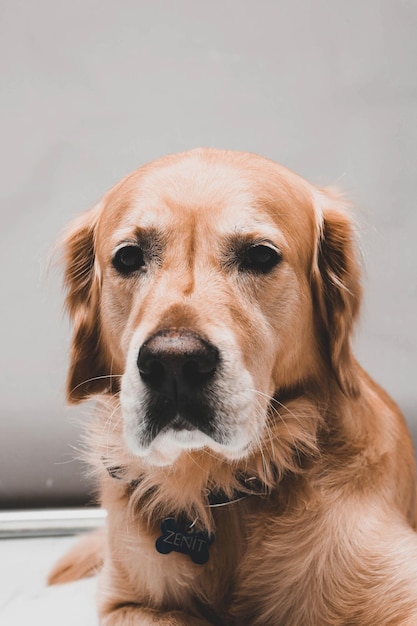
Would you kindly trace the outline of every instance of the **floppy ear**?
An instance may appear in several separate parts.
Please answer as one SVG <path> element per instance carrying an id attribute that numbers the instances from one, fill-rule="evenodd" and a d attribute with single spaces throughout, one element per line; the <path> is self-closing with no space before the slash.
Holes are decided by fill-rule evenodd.
<path id="1" fill-rule="evenodd" d="M 101 206 L 98 205 L 77 219 L 71 224 L 64 235 L 63 242 L 65 268 L 64 281 L 66 289 L 66 305 L 73 324 L 73 332 L 70 356 L 70 364 L 67 382 L 67 398 L 70 402 L 75 403 L 82 401 L 92 394 L 101 392 L 109 387 L 109 377 L 110 369 L 106 362 L 105 351 L 102 344 L 99 306 L 100 296 L 100 276 L 95 257 L 95 233 Z"/>
<path id="2" fill-rule="evenodd" d="M 322 217 L 317 251 L 313 272 L 313 293 L 317 302 L 318 314 L 318 325 L 322 347 L 332 368 L 339 386 L 346 395 L 355 396 L 358 392 L 354 358 L 351 349 L 351 336 L 354 323 L 359 313 L 361 298 L 360 271 L 355 243 L 355 236 L 352 222 L 347 213 L 345 202 L 330 190 L 320 190 Z"/>

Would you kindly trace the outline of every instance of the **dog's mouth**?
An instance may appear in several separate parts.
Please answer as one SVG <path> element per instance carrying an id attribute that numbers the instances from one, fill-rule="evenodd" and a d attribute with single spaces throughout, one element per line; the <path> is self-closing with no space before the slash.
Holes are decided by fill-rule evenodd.
<path id="1" fill-rule="evenodd" d="M 190 435 L 194 435 L 193 440 L 200 432 L 217 442 L 221 441 L 212 408 L 202 392 L 198 397 L 191 398 L 179 395 L 168 397 L 157 394 L 147 393 L 147 408 L 144 421 L 143 444 L 148 447 L 161 434 L 172 435 L 175 440 L 180 441 L 182 433 L 184 441 L 190 440 Z"/>

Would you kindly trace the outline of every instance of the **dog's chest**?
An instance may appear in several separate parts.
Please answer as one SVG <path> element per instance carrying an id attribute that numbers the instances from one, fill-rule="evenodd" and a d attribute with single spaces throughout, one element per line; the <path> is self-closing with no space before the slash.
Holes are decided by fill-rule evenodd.
<path id="1" fill-rule="evenodd" d="M 129 541 L 127 569 L 131 575 L 131 579 L 140 595 L 146 588 L 146 593 L 155 603 L 175 608 L 191 607 L 203 603 L 211 607 L 220 614 L 224 612 L 232 593 L 238 567 L 247 545 L 247 517 L 246 506 L 230 506 L 214 512 L 216 528 L 213 536 L 207 541 L 205 536 L 185 532 L 181 525 L 170 518 L 168 523 L 158 522 L 151 531 L 141 528 L 138 534 L 135 549 Z"/>

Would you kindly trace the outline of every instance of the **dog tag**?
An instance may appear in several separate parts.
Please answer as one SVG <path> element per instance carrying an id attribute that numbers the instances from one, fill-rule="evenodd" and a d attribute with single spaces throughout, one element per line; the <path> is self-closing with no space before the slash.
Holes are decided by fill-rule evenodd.
<path id="1" fill-rule="evenodd" d="M 168 554 L 173 551 L 188 555 L 194 563 L 201 565 L 206 563 L 209 559 L 209 546 L 213 543 L 215 536 L 203 531 L 194 531 L 189 524 L 184 524 L 179 522 L 173 518 L 165 518 L 161 524 L 161 530 L 162 534 L 156 541 L 155 546 L 157 551 L 161 554 Z"/>

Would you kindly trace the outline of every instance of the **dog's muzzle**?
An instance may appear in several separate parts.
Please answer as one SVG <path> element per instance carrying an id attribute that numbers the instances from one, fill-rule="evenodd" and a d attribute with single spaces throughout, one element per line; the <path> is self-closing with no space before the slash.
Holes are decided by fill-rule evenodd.
<path id="1" fill-rule="evenodd" d="M 188 430 L 197 429 L 212 437 L 214 428 L 212 411 L 208 397 L 209 387 L 217 372 L 220 361 L 219 352 L 217 348 L 197 334 L 186 329 L 166 329 L 159 331 L 149 338 L 140 348 L 137 361 L 138 370 L 142 381 L 146 385 L 147 395 L 146 419 L 150 442 L 163 430 L 168 426 L 174 430 Z"/>

